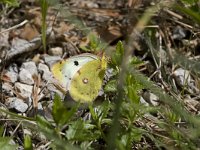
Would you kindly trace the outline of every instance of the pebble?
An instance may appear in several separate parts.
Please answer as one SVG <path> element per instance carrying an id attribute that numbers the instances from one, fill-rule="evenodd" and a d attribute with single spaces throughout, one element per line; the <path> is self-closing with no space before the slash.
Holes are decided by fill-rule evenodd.
<path id="1" fill-rule="evenodd" d="M 3 48 L 7 48 L 6 49 L 10 46 L 9 41 L 9 36 L 10 38 L 9 34 L 10 36 L 9 32 L 3 32 L 5 33 L 1 34 L 0 39 L 0 44 L 1 42 L 0 47 L 0 49 L 3 50 Z M 1 32 L 2 31 L 5 29 L 1 28 Z M 2 52 L 2 51 L 1 50 L 1 52 Z"/>
<path id="2" fill-rule="evenodd" d="M 34 81 L 32 76 L 30 72 L 27 70 L 23 68 L 22 67 L 19 74 L 19 78 L 20 82 L 30 85 L 34 84 Z"/>
<path id="3" fill-rule="evenodd" d="M 14 63 L 10 65 L 9 64 L 8 71 L 14 72 L 18 74 L 19 70 L 18 72 L 18 68 L 17 64 Z"/>
<path id="4" fill-rule="evenodd" d="M 48 66 L 42 63 L 39 63 L 38 67 L 38 71 L 42 73 L 42 79 L 46 80 L 47 81 L 51 80 L 52 78 L 52 73 L 50 71 Z"/>
<path id="5" fill-rule="evenodd" d="M 42 63 L 39 63 L 38 68 L 39 72 L 45 73 L 49 73 L 50 71 L 48 66 Z"/>
<path id="6" fill-rule="evenodd" d="M 62 56 L 63 54 L 63 49 L 60 47 L 53 47 L 55 48 L 50 48 L 48 51 L 49 56 L 50 55 L 57 56 Z"/>
<path id="7" fill-rule="evenodd" d="M 17 82 L 15 83 L 15 87 L 19 94 L 20 92 L 21 96 L 25 97 L 23 98 L 27 98 L 31 97 L 33 86 L 25 84 L 24 84 Z"/>
<path id="8" fill-rule="evenodd" d="M 5 82 L 4 84 L 3 82 L 2 88 L 4 93 L 8 96 L 14 96 L 13 89 L 13 84 L 12 86 L 9 82 Z"/>
<path id="9" fill-rule="evenodd" d="M 18 112 L 22 113 L 26 111 L 28 109 L 28 105 L 25 103 L 24 102 L 24 101 L 16 97 L 11 97 L 7 99 L 6 105 L 7 105 L 9 109 L 14 109 Z"/>
<path id="10" fill-rule="evenodd" d="M 44 58 L 45 63 L 50 67 L 56 62 L 60 61 L 61 59 L 61 57 L 59 56 L 53 56 L 45 55 Z"/>
<path id="11" fill-rule="evenodd" d="M 42 116 L 44 116 L 44 112 L 43 107 L 40 101 L 38 104 L 38 108 L 37 113 Z"/>
<path id="12" fill-rule="evenodd" d="M 26 100 L 26 104 L 27 103 L 29 107 L 32 106 L 32 97 L 28 97 Z"/>
<path id="13" fill-rule="evenodd" d="M 43 110 L 43 106 L 42 106 L 41 102 L 38 102 L 38 110 Z"/>
<path id="14" fill-rule="evenodd" d="M 5 75 L 9 80 L 10 82 L 15 83 L 18 79 L 18 73 L 11 71 L 7 71 L 5 74 Z"/>
<path id="15" fill-rule="evenodd" d="M 33 77 L 33 75 L 37 75 L 38 73 L 37 68 L 35 62 L 31 61 L 27 62 L 26 62 L 22 64 L 21 68 L 25 69 L 25 70 L 29 71 L 29 72 Z"/>
<path id="16" fill-rule="evenodd" d="M 43 107 L 44 116 L 47 120 L 52 121 L 53 119 L 52 115 L 53 101 L 48 101 L 45 106 L 47 107 Z"/>
<path id="17" fill-rule="evenodd" d="M 145 101 L 154 106 L 158 106 L 159 104 L 159 98 L 154 94 L 147 91 L 145 91 L 142 96 Z"/>
<path id="18" fill-rule="evenodd" d="M 174 26 L 173 32 L 172 39 L 176 39 L 180 40 L 186 37 L 186 30 L 185 30 L 180 26 L 176 26 L 175 28 Z"/>
<path id="19" fill-rule="evenodd" d="M 13 63 L 14 64 L 9 65 L 8 69 L 5 73 L 4 75 L 9 79 L 9 81 L 13 83 L 17 81 L 18 79 L 18 69 L 17 64 Z"/>
<path id="20" fill-rule="evenodd" d="M 20 48 L 29 44 L 29 42 L 27 40 L 21 39 L 17 37 L 13 38 L 13 40 L 11 42 L 12 48 L 11 46 L 11 51 L 17 51 L 15 50 L 22 49 Z"/>
<path id="21" fill-rule="evenodd" d="M 110 68 L 109 67 L 106 71 L 105 76 L 104 76 L 107 81 L 109 81 L 109 80 L 113 75 L 114 77 L 114 69 Z"/>
<path id="22" fill-rule="evenodd" d="M 175 70 L 173 74 L 174 77 L 177 84 L 182 87 L 183 86 L 187 85 L 191 82 L 191 78 L 190 74 L 188 70 L 185 70 L 181 68 L 179 68 Z"/>
<path id="23" fill-rule="evenodd" d="M 149 103 L 146 102 L 143 97 L 140 97 L 140 103 L 146 106 L 149 106 Z"/>
<path id="24" fill-rule="evenodd" d="M 57 94 L 63 99 L 65 98 L 65 95 L 52 84 L 49 84 L 47 87 L 48 91 L 50 91 L 51 99 L 55 98 L 54 97 L 55 92 Z"/>

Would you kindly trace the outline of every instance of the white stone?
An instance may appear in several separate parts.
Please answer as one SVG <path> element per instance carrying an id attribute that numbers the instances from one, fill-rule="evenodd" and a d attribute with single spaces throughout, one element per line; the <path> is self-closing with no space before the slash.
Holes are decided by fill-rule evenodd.
<path id="1" fill-rule="evenodd" d="M 32 92 L 33 86 L 25 84 L 24 84 L 17 82 L 15 83 L 15 87 L 18 93 L 20 93 L 22 97 L 23 96 L 25 98 L 29 98 L 31 96 Z"/>
<path id="2" fill-rule="evenodd" d="M 42 63 L 39 63 L 38 68 L 39 71 L 42 72 L 49 73 L 50 71 L 48 66 Z"/>
<path id="3" fill-rule="evenodd" d="M 61 60 L 61 57 L 59 56 L 53 56 L 45 55 L 44 58 L 45 63 L 50 67 L 55 63 Z"/>
<path id="4" fill-rule="evenodd" d="M 52 73 L 50 71 L 48 66 L 44 64 L 40 63 L 38 66 L 39 73 L 40 71 L 42 74 L 42 79 L 46 80 L 47 81 L 51 80 L 52 78 Z"/>
<path id="5" fill-rule="evenodd" d="M 34 84 L 34 82 L 33 78 L 31 74 L 28 70 L 21 68 L 19 75 L 19 78 L 20 82 L 25 83 L 30 85 Z"/>
<path id="6" fill-rule="evenodd" d="M 32 76 L 35 75 L 37 75 L 38 74 L 37 67 L 35 63 L 36 62 L 31 61 L 30 62 L 26 62 L 22 64 L 21 68 L 25 69 L 25 70 L 29 71 Z"/>
<path id="7" fill-rule="evenodd" d="M 177 83 L 179 86 L 183 86 L 187 85 L 191 82 L 191 78 L 190 74 L 188 70 L 185 70 L 181 68 L 179 68 L 175 70 L 173 74 Z"/>
<path id="8" fill-rule="evenodd" d="M 50 48 L 48 51 L 49 56 L 50 55 L 57 56 L 62 56 L 63 52 L 63 49 L 60 47 L 53 47 L 55 48 Z"/>
<path id="9" fill-rule="evenodd" d="M 154 106 L 158 106 L 159 104 L 159 98 L 154 94 L 147 91 L 145 92 L 144 92 L 142 96 L 143 96 L 144 100 L 148 103 Z"/>
<path id="10" fill-rule="evenodd" d="M 28 105 L 22 100 L 16 97 L 11 97 L 9 98 L 8 98 L 6 103 L 9 109 L 14 109 L 18 112 L 24 113 L 22 112 L 24 112 L 28 109 Z"/>
<path id="11" fill-rule="evenodd" d="M 13 96 L 14 95 L 13 90 L 13 85 L 10 84 L 12 83 L 6 82 L 4 84 L 3 82 L 2 88 L 4 92 L 7 96 Z"/>
<path id="12" fill-rule="evenodd" d="M 18 78 L 18 74 L 15 72 L 11 71 L 7 71 L 5 74 L 5 76 L 9 78 L 10 82 L 14 83 L 15 82 L 16 82 Z"/>
<path id="13" fill-rule="evenodd" d="M 149 106 L 149 103 L 146 102 L 143 97 L 140 97 L 140 103 L 146 105 L 144 106 Z"/>
<path id="14" fill-rule="evenodd" d="M 17 64 L 13 63 L 10 65 L 9 64 L 8 71 L 14 72 L 18 74 L 19 70 L 18 72 L 18 68 Z"/>

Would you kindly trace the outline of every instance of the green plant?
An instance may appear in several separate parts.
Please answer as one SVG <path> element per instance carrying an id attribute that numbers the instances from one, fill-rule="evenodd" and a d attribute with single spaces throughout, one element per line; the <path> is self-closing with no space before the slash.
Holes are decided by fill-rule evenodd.
<path id="1" fill-rule="evenodd" d="M 24 149 L 27 150 L 33 150 L 33 148 L 31 138 L 29 135 L 26 135 L 24 139 Z"/>
<path id="2" fill-rule="evenodd" d="M 88 35 L 89 39 L 89 43 L 88 46 L 84 46 L 80 47 L 82 50 L 88 52 L 88 51 L 92 52 L 96 52 L 101 51 L 105 49 L 107 45 L 101 41 L 99 37 L 97 37 L 94 33 L 90 32 Z"/>
<path id="3" fill-rule="evenodd" d="M 138 149 L 148 149 L 152 148 L 159 149 L 199 149 L 200 123 L 199 116 L 195 116 L 186 110 L 181 98 L 176 95 L 177 91 L 170 91 L 164 90 L 154 82 L 149 80 L 148 78 L 138 71 L 138 66 L 145 63 L 138 58 L 132 55 L 132 49 L 135 48 L 131 44 L 135 37 L 133 33 L 129 42 L 125 43 L 119 41 L 116 46 L 116 50 L 111 54 L 109 62 L 109 69 L 112 69 L 112 76 L 105 85 L 104 90 L 105 97 L 101 97 L 104 101 L 97 105 L 90 104 L 87 108 L 78 108 L 82 104 L 77 104 L 70 108 L 66 107 L 65 104 L 59 96 L 55 94 L 52 112 L 53 120 L 50 121 L 38 115 L 36 119 L 17 115 L 2 109 L 1 112 L 5 113 L 11 118 L 17 118 L 25 126 L 31 130 L 39 129 L 37 133 L 44 135 L 44 140 L 51 142 L 48 148 L 53 149 L 106 149 L 118 149 L 122 150 L 135 148 L 137 146 Z M 199 74 L 199 62 L 193 60 L 189 60 L 180 54 L 175 56 L 172 62 L 187 69 L 191 69 L 194 73 Z M 149 49 L 152 50 L 151 55 L 155 55 L 154 63 L 159 63 L 159 57 L 156 50 L 159 45 L 156 39 L 156 30 L 145 29 L 148 33 L 145 38 Z M 143 89 L 150 91 L 156 95 L 160 101 L 160 106 L 146 106 L 140 102 L 141 94 Z M 85 47 L 81 47 L 85 51 L 100 51 L 106 47 L 96 35 L 90 33 L 89 37 L 90 43 Z M 142 31 L 154 13 L 158 11 L 161 4 L 154 7 L 150 7 L 135 27 L 138 32 Z M 182 2 L 192 5 L 188 8 L 180 8 L 180 10 L 192 18 L 193 21 L 199 24 L 199 15 L 196 8 L 191 6 L 196 6 L 196 1 L 182 0 Z M 46 33 L 46 14 L 48 7 L 47 1 L 41 1 L 43 17 L 43 32 L 44 36 L 43 46 L 46 45 L 45 37 Z M 14 148 L 8 143 L 13 139 L 2 136 L 0 140 L 0 145 L 10 149 Z M 24 135 L 24 149 L 33 149 L 31 137 Z M 36 122 L 38 126 L 30 126 L 26 123 Z M 166 73 L 163 79 L 163 83 L 168 82 Z M 71 18 L 72 21 L 80 23 L 79 19 Z M 164 68 L 156 68 L 161 70 L 161 74 L 165 73 Z M 82 27 L 79 23 L 77 26 Z M 3 128 L 0 133 L 2 134 Z"/>
<path id="4" fill-rule="evenodd" d="M 9 6 L 18 7 L 19 5 L 19 4 L 18 0 L 1 0 L 1 2 L 9 5 Z"/>
<path id="5" fill-rule="evenodd" d="M 45 54 L 46 52 L 46 33 L 47 29 L 46 18 L 49 5 L 49 2 L 46 0 L 40 0 L 40 4 L 42 13 L 42 31 L 41 29 L 42 33 L 42 41 L 44 52 Z"/>

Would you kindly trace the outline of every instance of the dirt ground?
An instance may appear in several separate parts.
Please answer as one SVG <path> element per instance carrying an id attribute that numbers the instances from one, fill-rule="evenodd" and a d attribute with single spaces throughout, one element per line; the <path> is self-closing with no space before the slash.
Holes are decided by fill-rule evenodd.
<path id="1" fill-rule="evenodd" d="M 184 109 L 190 114 L 198 117 L 200 109 L 200 102 L 199 58 L 200 54 L 199 25 L 191 17 L 172 7 L 173 1 L 164 1 L 162 2 L 154 0 L 150 1 L 136 0 L 72 0 L 56 2 L 49 6 L 46 19 L 47 29 L 46 34 L 47 38 L 46 45 L 46 51 L 43 46 L 41 37 L 42 19 L 42 11 L 39 3 L 32 0 L 21 0 L 17 7 L 0 3 L 1 12 L 0 19 L 0 64 L 1 80 L 0 84 L 1 108 L 26 117 L 32 117 L 39 114 L 52 121 L 52 101 L 55 93 L 63 94 L 54 86 L 49 86 L 52 77 L 51 68 L 53 63 L 63 58 L 66 58 L 88 52 L 91 41 L 90 33 L 99 38 L 102 43 L 106 45 L 105 52 L 110 57 L 114 51 L 118 41 L 122 41 L 126 51 L 131 50 L 129 56 L 135 56 L 143 62 L 138 68 L 139 71 L 166 93 L 177 98 L 176 100 L 182 104 Z M 3 134 L 14 138 L 13 142 L 23 147 L 23 136 L 25 132 L 33 132 L 22 130 L 21 123 L 8 119 L 7 115 L 3 114 L 0 123 L 4 128 Z M 162 128 L 155 125 L 156 120 L 165 118 L 160 114 L 154 114 L 153 118 L 148 116 L 144 116 L 135 122 L 136 126 L 146 129 L 160 135 L 168 137 L 168 135 L 163 134 Z M 150 107 L 158 107 L 162 109 L 162 101 L 151 91 L 145 88 L 139 92 L 141 102 Z M 134 143 L 131 149 L 141 149 L 145 147 L 148 149 L 157 149 L 156 145 L 152 139 L 146 137 L 141 139 L 138 143 Z M 33 142 L 38 149 L 42 149 L 41 146 L 49 143 L 40 139 L 43 137 L 32 137 Z M 141 19 L 151 7 L 151 11 L 155 5 L 156 7 L 150 20 L 146 23 Z M 173 145 L 173 140 L 166 139 L 165 144 Z M 186 124 L 182 118 L 177 126 L 183 126 Z M 181 1 L 181 7 L 189 7 Z"/>

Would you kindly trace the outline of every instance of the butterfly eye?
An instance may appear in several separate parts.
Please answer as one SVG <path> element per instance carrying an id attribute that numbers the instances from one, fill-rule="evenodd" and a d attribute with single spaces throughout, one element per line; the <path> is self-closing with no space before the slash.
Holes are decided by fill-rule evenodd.
<path id="1" fill-rule="evenodd" d="M 74 61 L 74 65 L 77 66 L 79 65 L 79 62 L 78 61 Z"/>

